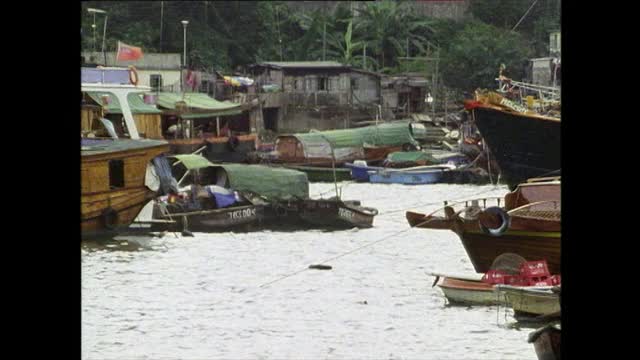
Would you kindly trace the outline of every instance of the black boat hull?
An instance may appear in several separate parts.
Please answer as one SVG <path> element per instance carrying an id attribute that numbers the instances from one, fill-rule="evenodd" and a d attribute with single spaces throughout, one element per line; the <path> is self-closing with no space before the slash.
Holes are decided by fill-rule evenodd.
<path id="1" fill-rule="evenodd" d="M 492 156 L 494 156 L 500 168 L 504 181 L 512 188 L 528 179 L 548 174 L 561 168 L 560 153 L 561 146 L 560 121 L 518 114 L 485 107 L 477 107 L 472 110 L 476 125 L 487 145 Z"/>

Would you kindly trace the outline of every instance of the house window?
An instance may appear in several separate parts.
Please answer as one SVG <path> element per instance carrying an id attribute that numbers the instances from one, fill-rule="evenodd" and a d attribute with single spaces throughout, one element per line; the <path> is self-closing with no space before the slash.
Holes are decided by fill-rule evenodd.
<path id="1" fill-rule="evenodd" d="M 160 91 L 162 87 L 162 76 L 159 74 L 151 74 L 150 77 L 150 85 L 153 91 Z"/>
<path id="2" fill-rule="evenodd" d="M 355 79 L 351 79 L 350 82 L 351 82 L 350 86 L 351 84 L 351 89 L 354 90 L 358 90 L 358 81 Z"/>
<path id="3" fill-rule="evenodd" d="M 109 160 L 109 181 L 110 189 L 122 188 L 125 186 L 124 181 L 124 160 Z"/>
<path id="4" fill-rule="evenodd" d="M 329 90 L 329 81 L 328 77 L 319 77 L 318 80 L 318 90 L 321 91 L 325 91 Z"/>

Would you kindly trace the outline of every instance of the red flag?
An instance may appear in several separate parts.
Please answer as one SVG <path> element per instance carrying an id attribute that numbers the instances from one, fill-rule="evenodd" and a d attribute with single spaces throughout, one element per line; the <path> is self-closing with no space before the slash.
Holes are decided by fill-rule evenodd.
<path id="1" fill-rule="evenodd" d="M 118 48 L 116 60 L 119 61 L 137 60 L 143 57 L 143 54 L 141 48 L 128 45 L 119 41 L 118 42 Z"/>

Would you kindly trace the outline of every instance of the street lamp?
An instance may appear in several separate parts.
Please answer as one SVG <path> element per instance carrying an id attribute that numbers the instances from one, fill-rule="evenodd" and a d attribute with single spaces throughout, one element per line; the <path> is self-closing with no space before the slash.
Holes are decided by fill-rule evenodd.
<path id="1" fill-rule="evenodd" d="M 96 37 L 96 25 L 95 23 L 96 19 L 96 15 L 97 13 L 104 14 L 105 16 L 104 24 L 103 29 L 103 33 L 102 50 L 105 66 L 106 64 L 106 58 L 105 47 L 106 35 L 107 17 L 108 19 L 107 12 L 99 9 L 91 8 L 86 9 L 89 13 L 93 13 L 94 17 L 92 26 L 94 34 L 94 43 L 93 50 L 95 53 Z"/>
<path id="2" fill-rule="evenodd" d="M 181 22 L 183 26 L 184 34 L 183 39 L 183 67 L 185 70 L 187 65 L 186 54 L 186 31 L 189 21 L 186 20 L 182 20 Z M 184 86 L 183 82 L 184 74 L 182 71 L 180 76 L 181 82 L 181 89 L 184 93 Z"/>
<path id="3" fill-rule="evenodd" d="M 183 47 L 184 51 L 183 60 L 184 67 L 186 68 L 187 64 L 186 53 L 186 31 L 189 21 L 185 20 L 182 20 L 181 23 L 183 24 L 184 34 L 184 40 Z"/>

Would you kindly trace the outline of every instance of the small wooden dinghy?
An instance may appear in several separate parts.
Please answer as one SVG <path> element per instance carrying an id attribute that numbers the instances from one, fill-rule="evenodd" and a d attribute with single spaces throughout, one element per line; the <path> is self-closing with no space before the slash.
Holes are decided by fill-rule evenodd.
<path id="1" fill-rule="evenodd" d="M 431 274 L 437 277 L 434 286 L 442 277 L 442 281 L 438 284 L 450 304 L 471 305 L 491 305 L 504 304 L 504 298 L 499 297 L 495 289 L 495 285 L 481 281 L 480 277 L 476 278 L 470 277 L 447 276 L 436 274 Z"/>

